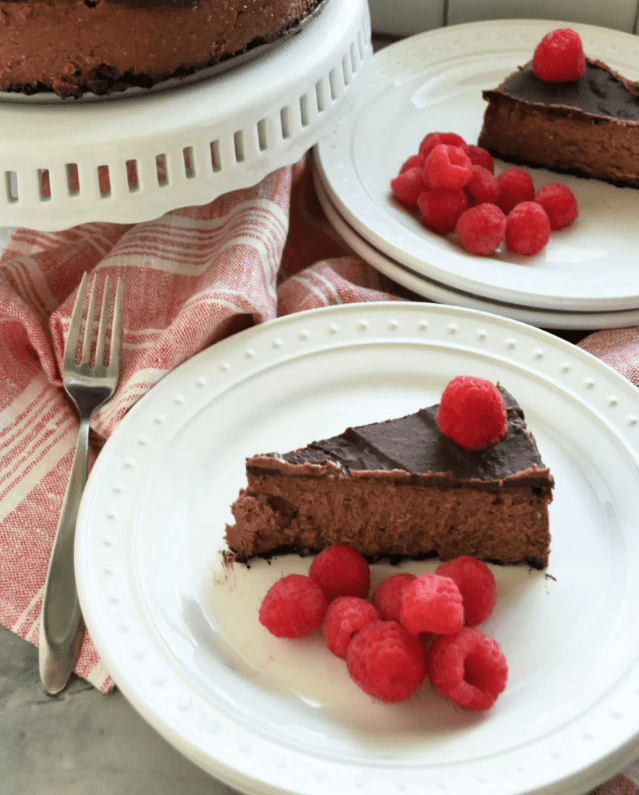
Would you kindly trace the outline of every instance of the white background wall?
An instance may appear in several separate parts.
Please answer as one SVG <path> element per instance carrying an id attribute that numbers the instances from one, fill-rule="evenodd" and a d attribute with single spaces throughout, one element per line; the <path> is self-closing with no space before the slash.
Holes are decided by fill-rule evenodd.
<path id="1" fill-rule="evenodd" d="M 373 29 L 375 33 L 403 36 L 442 26 L 446 21 L 450 24 L 502 18 L 531 18 L 582 22 L 637 33 L 637 18 L 638 0 L 369 0 Z"/>

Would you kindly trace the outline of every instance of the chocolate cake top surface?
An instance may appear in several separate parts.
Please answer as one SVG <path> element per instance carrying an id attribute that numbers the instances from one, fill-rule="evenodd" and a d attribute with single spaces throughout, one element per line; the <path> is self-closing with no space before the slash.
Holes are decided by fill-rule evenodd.
<path id="1" fill-rule="evenodd" d="M 584 74 L 579 80 L 566 82 L 551 82 L 542 80 L 534 73 L 531 64 L 527 64 L 508 77 L 497 91 L 520 101 L 538 103 L 547 106 L 560 106 L 577 108 L 592 115 L 617 118 L 621 120 L 639 121 L 639 94 L 636 85 L 622 78 L 603 63 L 587 58 Z M 487 91 L 488 96 L 493 92 Z"/>
<path id="2" fill-rule="evenodd" d="M 534 439 L 526 428 L 523 411 L 512 396 L 500 386 L 506 404 L 508 429 L 506 437 L 499 443 L 481 451 L 467 450 L 441 433 L 436 422 L 438 404 L 404 417 L 347 429 L 343 434 L 327 439 L 314 442 L 308 446 L 276 457 L 293 465 L 313 464 L 320 465 L 330 461 L 347 471 L 391 471 L 402 470 L 411 474 L 422 475 L 447 473 L 452 484 L 470 480 L 488 482 L 502 481 L 520 485 L 547 487 L 552 484 L 552 478 L 542 461 Z"/>

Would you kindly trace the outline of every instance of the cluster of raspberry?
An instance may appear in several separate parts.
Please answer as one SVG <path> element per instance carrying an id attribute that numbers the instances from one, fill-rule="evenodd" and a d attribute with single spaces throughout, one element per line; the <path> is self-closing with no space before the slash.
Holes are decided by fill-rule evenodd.
<path id="1" fill-rule="evenodd" d="M 446 235 L 454 231 L 466 250 L 477 255 L 492 255 L 504 241 L 507 248 L 516 254 L 531 255 L 539 253 L 548 242 L 551 231 L 567 227 L 578 217 L 578 206 L 574 195 L 566 185 L 556 182 L 549 183 L 536 190 L 531 175 L 523 169 L 512 166 L 495 177 L 493 158 L 487 150 L 466 142 L 461 136 L 453 132 L 430 132 L 421 142 L 418 151 L 403 163 L 397 176 L 391 180 L 391 190 L 394 197 L 405 207 L 418 210 L 423 224 L 436 233 Z"/>
<path id="2" fill-rule="evenodd" d="M 415 693 L 427 677 L 438 692 L 458 705 L 472 711 L 488 710 L 505 687 L 508 673 L 507 662 L 496 641 L 475 627 L 492 614 L 496 596 L 495 578 L 486 563 L 464 556 L 442 563 L 435 572 L 417 575 L 407 572 L 399 572 L 385 579 L 375 590 L 369 602 L 370 570 L 367 562 L 356 550 L 344 545 L 333 545 L 320 552 L 310 565 L 308 575 L 290 574 L 276 581 L 267 592 L 259 611 L 259 622 L 277 637 L 294 638 L 310 634 L 321 627 L 328 649 L 345 660 L 350 677 L 366 693 L 387 703 L 403 701 Z"/>

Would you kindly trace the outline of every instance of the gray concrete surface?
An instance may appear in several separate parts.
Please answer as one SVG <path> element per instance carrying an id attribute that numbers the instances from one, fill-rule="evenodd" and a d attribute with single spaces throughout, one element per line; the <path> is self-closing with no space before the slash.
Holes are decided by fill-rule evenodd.
<path id="1" fill-rule="evenodd" d="M 75 675 L 66 690 L 54 698 L 45 693 L 39 681 L 37 648 L 0 626 L 0 795 L 236 795 L 235 791 L 212 778 L 181 755 L 139 716 L 119 691 L 103 694 Z"/>

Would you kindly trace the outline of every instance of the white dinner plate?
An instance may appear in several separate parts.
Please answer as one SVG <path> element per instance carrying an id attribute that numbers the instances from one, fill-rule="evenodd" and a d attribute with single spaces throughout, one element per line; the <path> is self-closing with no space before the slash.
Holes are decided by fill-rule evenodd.
<path id="1" fill-rule="evenodd" d="M 425 229 L 417 217 L 391 198 L 389 183 L 429 131 L 452 131 L 461 134 L 468 143 L 477 143 L 486 106 L 481 90 L 495 87 L 519 66 L 529 61 L 539 40 L 549 31 L 564 24 L 556 21 L 504 20 L 451 26 L 414 36 L 380 50 L 373 58 L 354 113 L 343 118 L 318 145 L 319 164 L 330 195 L 342 215 L 360 235 L 385 254 L 426 277 L 458 290 L 521 306 L 576 311 L 614 311 L 639 308 L 638 234 L 635 220 L 639 207 L 639 190 L 621 188 L 599 181 L 558 174 L 541 168 L 530 169 L 536 188 L 553 180 L 566 183 L 578 199 L 580 215 L 570 228 L 553 232 L 546 247 L 537 256 L 525 257 L 504 250 L 489 258 L 467 254 L 454 236 L 443 237 Z M 631 79 L 639 79 L 639 39 L 631 34 L 593 26 L 570 23 L 581 34 L 586 54 L 604 61 Z M 513 165 L 496 160 L 496 172 Z"/>
<path id="2" fill-rule="evenodd" d="M 77 527 L 76 570 L 83 614 L 98 651 L 122 692 L 157 731 L 194 762 L 229 785 L 252 795 L 388 795 L 392 793 L 503 795 L 582 793 L 626 766 L 639 752 L 639 634 L 636 630 L 639 548 L 639 393 L 627 380 L 588 354 L 544 332 L 495 315 L 441 305 L 391 302 L 331 307 L 285 317 L 236 335 L 198 354 L 157 384 L 123 419 L 96 460 L 83 500 Z M 551 511 L 552 549 L 547 573 L 519 567 L 493 567 L 499 588 L 496 610 L 483 627 L 503 648 L 511 669 L 506 690 L 487 714 L 471 714 L 450 704 L 425 685 L 408 701 L 390 706 L 369 698 L 350 681 L 343 661 L 327 652 L 320 632 L 298 641 L 277 640 L 258 624 L 258 606 L 269 585 L 286 572 L 307 572 L 309 559 L 290 556 L 244 565 L 225 564 L 221 553 L 231 504 L 245 482 L 244 457 L 259 451 L 286 450 L 344 430 L 345 426 L 399 416 L 437 401 L 448 379 L 462 372 L 501 381 L 520 401 L 557 485 Z M 373 584 L 397 568 L 373 565 Z M 433 570 L 435 561 L 402 565 L 412 571 Z"/>
<path id="3" fill-rule="evenodd" d="M 602 312 L 574 312 L 566 310 L 537 309 L 529 306 L 519 306 L 486 298 L 457 290 L 436 282 L 392 259 L 377 249 L 357 233 L 341 215 L 329 197 L 318 170 L 314 175 L 314 182 L 318 199 L 330 223 L 346 245 L 356 254 L 389 278 L 416 294 L 436 302 L 492 312 L 546 329 L 565 330 L 582 330 L 627 327 L 639 325 L 639 309 Z"/>

